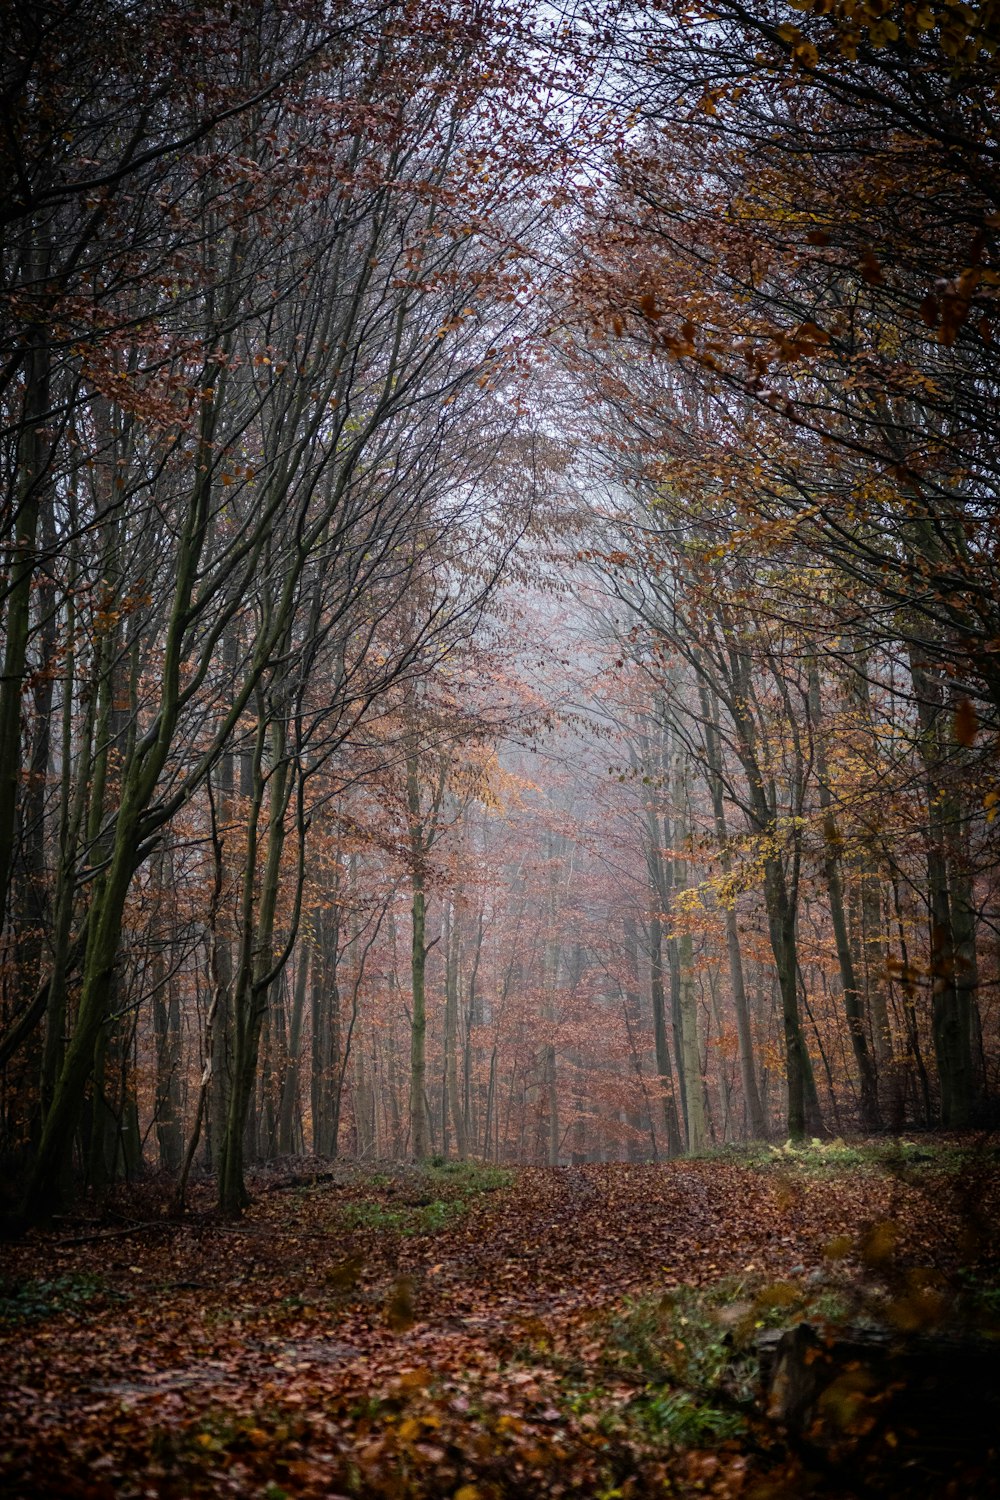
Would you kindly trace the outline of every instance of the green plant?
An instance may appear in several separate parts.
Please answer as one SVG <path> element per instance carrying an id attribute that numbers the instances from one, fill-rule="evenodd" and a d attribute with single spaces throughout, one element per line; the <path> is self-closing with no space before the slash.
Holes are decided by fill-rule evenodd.
<path id="1" fill-rule="evenodd" d="M 92 1274 L 82 1273 L 65 1275 L 50 1279 L 34 1278 L 21 1283 L 8 1283 L 0 1288 L 0 1324 L 14 1324 L 38 1320 L 66 1312 L 74 1312 L 97 1297 L 106 1294 L 103 1278 Z M 117 1294 L 122 1301 L 125 1294 Z"/>
<path id="2" fill-rule="evenodd" d="M 514 1175 L 508 1170 L 497 1166 L 468 1161 L 445 1161 L 440 1158 L 433 1158 L 431 1162 L 423 1168 L 423 1175 L 429 1187 L 444 1189 L 450 1188 L 462 1196 L 472 1196 L 477 1194 L 496 1191 L 510 1186 Z"/>
<path id="3" fill-rule="evenodd" d="M 407 1216 L 407 1210 L 390 1208 L 377 1202 L 345 1203 L 339 1214 L 339 1225 L 346 1229 L 371 1229 L 394 1232 L 402 1232 Z"/>
<path id="4" fill-rule="evenodd" d="M 830 1141 L 813 1140 L 802 1142 L 788 1141 L 781 1145 L 753 1149 L 740 1158 L 748 1165 L 766 1172 L 774 1169 L 818 1173 L 862 1168 L 894 1172 L 932 1168 L 955 1171 L 968 1159 L 969 1152 L 946 1142 L 914 1142 L 904 1138 L 849 1143 L 838 1137 Z"/>
<path id="5" fill-rule="evenodd" d="M 466 1203 L 460 1199 L 450 1200 L 435 1199 L 429 1202 L 390 1208 L 380 1203 L 364 1202 L 345 1205 L 339 1214 L 339 1227 L 347 1229 L 369 1229 L 408 1237 L 442 1230 L 454 1219 L 466 1211 Z"/>
<path id="6" fill-rule="evenodd" d="M 419 1208 L 415 1225 L 404 1232 L 413 1233 L 429 1233 L 445 1228 L 450 1221 L 463 1213 L 465 1206 L 462 1202 L 447 1202 L 439 1199 Z"/>
<path id="7" fill-rule="evenodd" d="M 716 1305 L 724 1299 L 717 1291 L 715 1306 L 705 1294 L 684 1288 L 657 1298 L 647 1297 L 628 1301 L 610 1317 L 606 1348 L 606 1359 L 622 1372 L 652 1383 L 671 1382 L 702 1390 L 716 1389 L 732 1359 L 731 1340 L 717 1315 Z"/>
<path id="8" fill-rule="evenodd" d="M 676 1446 L 703 1447 L 735 1437 L 745 1429 L 745 1420 L 738 1412 L 723 1410 L 709 1403 L 700 1402 L 687 1391 L 671 1389 L 653 1391 L 634 1403 L 630 1413 L 636 1418 L 638 1425 L 651 1435 L 663 1439 Z"/>

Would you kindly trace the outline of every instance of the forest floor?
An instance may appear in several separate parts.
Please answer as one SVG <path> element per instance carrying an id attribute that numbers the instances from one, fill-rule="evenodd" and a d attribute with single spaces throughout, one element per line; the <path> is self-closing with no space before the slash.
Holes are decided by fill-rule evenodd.
<path id="1" fill-rule="evenodd" d="M 750 1151 L 660 1165 L 596 1165 L 563 1169 L 287 1163 L 255 1179 L 253 1205 L 238 1223 L 214 1215 L 205 1183 L 182 1219 L 168 1217 L 149 1183 L 89 1219 L 79 1216 L 4 1248 L 0 1304 L 0 1490 L 12 1496 L 129 1497 L 451 1497 L 456 1500 L 571 1494 L 626 1500 L 654 1494 L 766 1497 L 997 1494 L 997 1436 L 978 1425 L 963 1435 L 907 1418 L 904 1377 L 887 1390 L 852 1362 L 801 1421 L 782 1424 L 782 1393 L 760 1400 L 760 1335 L 806 1321 L 831 1343 L 830 1329 L 885 1329 L 893 1340 L 993 1340 L 1000 1375 L 1000 1158 L 992 1142 L 918 1142 Z"/>

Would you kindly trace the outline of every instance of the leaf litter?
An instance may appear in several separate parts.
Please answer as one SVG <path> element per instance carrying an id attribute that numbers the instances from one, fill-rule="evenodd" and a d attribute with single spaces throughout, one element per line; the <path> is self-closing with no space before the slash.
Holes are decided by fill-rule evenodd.
<path id="1" fill-rule="evenodd" d="M 182 1220 L 155 1219 L 102 1240 L 79 1223 L 6 1247 L 0 1340 L 6 1387 L 0 1420 L 0 1485 L 14 1496 L 125 1497 L 244 1496 L 270 1500 L 357 1496 L 504 1500 L 508 1496 L 591 1495 L 616 1500 L 655 1494 L 765 1497 L 823 1495 L 933 1493 L 933 1480 L 885 1445 L 868 1456 L 865 1483 L 766 1417 L 753 1386 L 756 1331 L 808 1316 L 913 1321 L 919 1329 L 951 1317 L 973 1288 L 981 1333 L 995 1302 L 999 1173 L 994 1158 L 978 1159 L 973 1180 L 960 1160 L 912 1162 L 878 1153 L 857 1162 L 773 1152 L 661 1164 L 444 1171 L 391 1165 L 368 1174 L 349 1168 L 258 1195 L 243 1221 L 227 1222 L 198 1207 Z M 986 1453 L 971 1491 L 942 1476 L 940 1493 L 987 1493 Z"/>

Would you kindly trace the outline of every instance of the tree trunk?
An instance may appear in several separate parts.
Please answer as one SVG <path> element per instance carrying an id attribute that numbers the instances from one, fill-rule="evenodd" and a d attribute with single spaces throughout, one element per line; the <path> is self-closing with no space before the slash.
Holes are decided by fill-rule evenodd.
<path id="1" fill-rule="evenodd" d="M 765 860 L 765 893 L 770 941 L 775 961 L 781 1003 L 786 1065 L 788 1137 L 796 1142 L 821 1132 L 822 1122 L 813 1071 L 802 1029 L 798 1000 L 797 950 L 795 928 L 795 910 L 789 899 L 781 857 L 771 856 Z"/>
<path id="2" fill-rule="evenodd" d="M 234 1037 L 233 993 L 235 940 L 229 921 L 219 924 L 217 915 L 213 936 L 214 992 L 216 1005 L 212 1034 L 212 1065 L 206 1114 L 208 1164 L 218 1172 L 220 1168 L 232 1087 Z M 236 755 L 227 749 L 221 756 L 216 773 L 216 783 L 219 793 L 219 819 L 224 862 L 223 881 L 225 887 L 236 883 L 236 872 L 225 853 L 236 825 Z M 222 651 L 223 670 L 227 680 L 236 676 L 239 649 L 237 622 L 231 622 L 224 635 Z"/>
<path id="3" fill-rule="evenodd" d="M 466 1121 L 459 1084 L 458 1061 L 459 984 L 460 980 L 461 938 L 460 908 L 454 900 L 449 906 L 449 928 L 446 939 L 445 1067 L 445 1094 L 455 1133 L 456 1150 L 459 1160 L 465 1160 L 467 1155 Z"/>
<path id="4" fill-rule="evenodd" d="M 857 978 L 844 905 L 840 858 L 840 837 L 834 814 L 821 717 L 821 694 L 818 668 L 812 660 L 809 672 L 809 705 L 812 724 L 814 760 L 818 783 L 819 803 L 823 821 L 824 865 L 832 923 L 840 970 L 843 1000 L 848 1032 L 854 1053 L 860 1084 L 861 1124 L 866 1131 L 876 1131 L 881 1127 L 876 1074 L 865 1031 L 865 1006 Z"/>
<path id="5" fill-rule="evenodd" d="M 427 848 L 422 818 L 418 759 L 415 749 L 407 755 L 407 789 L 412 865 L 411 1019 L 410 1076 L 410 1156 L 419 1162 L 428 1156 L 428 1126 L 425 1097 L 426 1083 L 426 1012 L 425 985 L 427 947 L 426 940 L 426 901 L 424 885 L 424 864 Z"/>
<path id="6" fill-rule="evenodd" d="M 38 562 L 37 545 L 43 498 L 49 486 L 50 439 L 44 426 L 50 407 L 51 357 L 47 329 L 36 323 L 28 337 L 28 352 L 24 360 L 24 392 L 17 452 L 16 512 L 13 521 L 13 556 L 7 583 L 7 605 L 4 626 L 5 639 L 0 687 L 0 932 L 5 927 L 15 840 L 15 823 L 21 788 L 22 757 L 21 738 L 22 694 L 25 680 L 34 576 Z M 33 277 L 40 285 L 46 275 L 48 248 L 39 243 L 31 250 Z"/>
<path id="7" fill-rule="evenodd" d="M 174 1175 L 180 1168 L 183 1154 L 183 1136 L 181 1078 L 181 1034 L 180 1005 L 176 982 L 165 973 L 166 967 L 161 961 L 154 968 L 153 1019 L 157 1058 L 156 1116 L 159 1157 L 162 1168 Z"/>
<path id="8" fill-rule="evenodd" d="M 292 1007 L 287 1040 L 287 1062 L 282 1085 L 278 1125 L 277 1148 L 279 1155 L 290 1155 L 295 1153 L 295 1127 L 299 1102 L 299 1090 L 302 1031 L 309 966 L 308 949 L 303 943 L 299 952 L 292 998 Z"/>
<path id="9" fill-rule="evenodd" d="M 746 991 L 735 899 L 727 896 L 722 905 L 729 976 L 736 1020 L 741 1080 L 746 1107 L 750 1140 L 765 1139 L 768 1133 L 758 1085 L 749 1004 Z M 719 861 L 724 878 L 730 878 L 732 865 L 726 824 L 721 742 L 718 727 L 718 700 L 699 677 L 699 694 L 705 729 L 707 776 L 714 820 Z"/>
<path id="10" fill-rule="evenodd" d="M 705 1148 L 705 1115 L 694 974 L 693 939 L 684 915 L 681 894 L 687 888 L 688 871 L 684 856 L 674 858 L 673 892 L 674 910 L 683 924 L 676 937 L 680 973 L 679 1000 L 681 1043 L 683 1062 L 682 1074 L 688 1155 L 700 1154 Z M 686 770 L 677 754 L 673 769 L 674 796 L 676 811 L 674 825 L 675 839 L 690 848 L 689 806 Z"/>
<path id="11" fill-rule="evenodd" d="M 243 929 L 240 963 L 234 988 L 234 1074 L 219 1176 L 219 1205 L 224 1213 L 239 1214 L 248 1202 L 244 1179 L 245 1133 L 255 1086 L 260 1037 L 274 975 L 274 924 L 281 872 L 281 859 L 285 838 L 285 816 L 292 787 L 291 767 L 285 757 L 285 728 L 280 712 L 271 723 L 272 752 L 268 804 L 268 827 L 265 864 L 255 922 L 254 890 L 256 882 L 256 827 L 263 799 L 262 765 L 264 742 L 263 725 L 259 731 L 255 755 L 255 785 L 243 898 Z"/>
<path id="12" fill-rule="evenodd" d="M 680 1155 L 683 1149 L 676 1103 L 676 1096 L 668 1042 L 665 990 L 663 980 L 663 939 L 662 924 L 658 912 L 650 917 L 650 981 L 656 1063 L 662 1091 L 662 1104 L 668 1156 Z"/>
<path id="13" fill-rule="evenodd" d="M 971 1020 L 968 987 L 958 985 L 958 956 L 953 921 L 953 895 L 949 881 L 946 854 L 950 833 L 950 800 L 940 784 L 943 757 L 941 740 L 944 697 L 941 684 L 916 658 L 911 648 L 911 668 L 920 730 L 919 747 L 925 770 L 927 805 L 927 870 L 932 980 L 932 1025 L 941 1096 L 940 1106 L 941 1124 L 949 1129 L 967 1128 L 972 1116 L 972 1091 Z"/>

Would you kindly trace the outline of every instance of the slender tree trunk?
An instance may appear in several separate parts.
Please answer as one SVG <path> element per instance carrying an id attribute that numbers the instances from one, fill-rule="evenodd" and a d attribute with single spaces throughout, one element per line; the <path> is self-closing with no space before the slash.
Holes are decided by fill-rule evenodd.
<path id="1" fill-rule="evenodd" d="M 410 1156 L 419 1162 L 428 1156 L 428 1126 L 425 1097 L 426 1085 L 426 1009 L 425 984 L 427 947 L 426 938 L 426 900 L 424 884 L 424 863 L 427 849 L 422 817 L 418 759 L 415 749 L 407 755 L 407 793 L 412 863 L 411 1024 L 410 1073 Z"/>
<path id="2" fill-rule="evenodd" d="M 802 1029 L 797 988 L 798 971 L 796 930 L 799 854 L 798 834 L 794 836 L 788 877 L 781 853 L 774 847 L 764 857 L 764 890 L 769 934 L 777 975 L 782 1011 L 787 1091 L 787 1126 L 790 1139 L 799 1140 L 823 1130 L 813 1071 Z M 751 666 L 747 654 L 728 644 L 731 695 L 729 709 L 733 719 L 738 754 L 747 779 L 750 823 L 757 835 L 773 844 L 776 838 L 775 811 L 777 800 L 774 785 L 765 780 L 757 750 L 757 729 L 752 710 Z"/>
<path id="3" fill-rule="evenodd" d="M 287 1042 L 287 1063 L 281 1092 L 277 1147 L 279 1155 L 292 1155 L 295 1150 L 295 1127 L 299 1103 L 301 1043 L 309 967 L 308 948 L 302 943 L 298 956 Z"/>
<path id="4" fill-rule="evenodd" d="M 653 804 L 650 800 L 644 808 L 646 855 L 652 905 L 648 926 L 650 973 L 650 990 L 656 1064 L 662 1092 L 662 1106 L 668 1156 L 680 1155 L 683 1151 L 682 1124 L 684 1102 L 682 1053 L 678 1025 L 674 1025 L 674 1057 L 676 1061 L 679 1087 L 675 1088 L 668 1038 L 667 994 L 664 979 L 669 974 L 671 1022 L 676 1022 L 679 1003 L 679 970 L 675 943 L 666 940 L 663 923 L 669 919 L 672 901 L 672 865 L 665 859 L 664 850 L 669 841 L 669 827 L 663 826 Z M 642 727 L 642 759 L 633 764 L 651 779 L 670 778 L 665 723 L 648 719 Z"/>
<path id="5" fill-rule="evenodd" d="M 662 1090 L 662 1104 L 668 1156 L 680 1155 L 683 1149 L 676 1105 L 676 1096 L 668 1042 L 665 990 L 663 980 L 663 933 L 659 912 L 654 912 L 650 919 L 650 983 L 656 1062 Z"/>
<path id="6" fill-rule="evenodd" d="M 882 875 L 875 853 L 868 847 L 861 854 L 861 945 L 864 988 L 869 1008 L 872 1039 L 877 1077 L 894 1124 L 902 1125 L 899 1083 L 893 1057 L 892 1033 L 888 1005 L 888 958 L 887 920 L 883 913 Z M 864 731 L 869 738 L 875 733 L 870 697 L 868 655 L 863 642 L 857 641 L 852 655 L 852 667 L 848 675 L 847 690 L 854 702 Z"/>
<path id="7" fill-rule="evenodd" d="M 917 986 L 914 974 L 910 966 L 902 905 L 898 881 L 893 874 L 892 883 L 893 899 L 900 946 L 900 980 L 903 993 L 903 1003 L 907 1043 L 917 1076 L 923 1108 L 923 1124 L 929 1128 L 933 1118 L 930 1082 L 922 1052 L 916 1008 Z"/>
<path id="8" fill-rule="evenodd" d="M 339 946 L 340 940 L 339 863 L 330 903 L 315 909 L 312 922 L 311 1007 L 312 1032 L 311 1097 L 314 1153 L 324 1157 L 337 1155 L 340 1108 L 341 1052 Z"/>
<path id="9" fill-rule="evenodd" d="M 217 915 L 217 929 L 213 936 L 213 962 L 217 976 L 213 1030 L 212 1069 L 206 1110 L 208 1163 L 218 1172 L 220 1168 L 232 1087 L 234 1038 L 233 993 L 235 936 L 227 914 L 220 923 Z M 237 889 L 238 876 L 231 858 L 225 854 L 237 826 L 236 781 L 236 755 L 227 749 L 220 758 L 215 779 L 219 794 L 218 814 L 224 858 L 223 883 Z M 225 679 L 232 680 L 236 673 L 239 647 L 237 623 L 232 621 L 225 633 L 221 650 Z"/>
<path id="10" fill-rule="evenodd" d="M 865 1006 L 855 969 L 844 903 L 839 849 L 841 841 L 834 813 L 821 717 L 821 695 L 818 668 L 813 660 L 809 674 L 809 704 L 812 723 L 814 759 L 818 783 L 819 803 L 823 821 L 824 865 L 831 917 L 840 971 L 845 1016 L 859 1076 L 862 1126 L 869 1132 L 881 1127 L 875 1066 L 868 1045 L 865 1024 Z"/>
<path id="11" fill-rule="evenodd" d="M 948 796 L 940 784 L 943 755 L 940 739 L 944 698 L 941 685 L 916 658 L 911 649 L 911 668 L 920 730 L 919 747 L 925 770 L 927 803 L 927 873 L 931 952 L 933 1032 L 941 1096 L 941 1125 L 958 1130 L 969 1125 L 972 1114 L 971 1020 L 968 988 L 958 984 L 959 959 L 953 923 L 953 895 L 949 880 L 946 855 L 950 834 Z"/>
<path id="12" fill-rule="evenodd" d="M 285 838 L 285 816 L 292 787 L 291 769 L 285 755 L 285 729 L 280 713 L 271 723 L 272 750 L 268 805 L 268 827 L 265 864 L 255 922 L 254 899 L 256 852 L 255 828 L 263 800 L 262 764 L 264 741 L 263 728 L 258 736 L 255 758 L 255 787 L 243 901 L 243 934 L 240 964 L 234 988 L 234 1076 L 219 1176 L 219 1204 L 224 1213 L 240 1213 L 248 1201 L 244 1180 L 245 1133 L 254 1094 L 261 1032 L 273 980 L 275 915 L 281 875 L 281 859 Z"/>
<path id="13" fill-rule="evenodd" d="M 484 924 L 484 915 L 481 907 L 477 916 L 475 943 L 467 989 L 464 1023 L 463 1071 L 463 1109 L 467 1142 L 478 1142 L 478 1088 L 474 1088 L 474 1069 L 481 1056 L 481 1049 L 473 1044 L 474 1031 L 482 1022 L 477 984 L 483 944 Z"/>
<path id="14" fill-rule="evenodd" d="M 741 1082 L 746 1106 L 750 1140 L 766 1139 L 766 1123 L 758 1085 L 749 1004 L 746 991 L 738 923 L 734 899 L 726 899 L 722 906 L 729 976 L 737 1027 Z M 718 698 L 711 695 L 704 681 L 699 678 L 699 694 L 705 729 L 708 779 L 720 866 L 724 877 L 731 876 L 732 864 L 726 823 L 721 743 L 718 727 Z"/>
<path id="15" fill-rule="evenodd" d="M 16 816 L 21 790 L 22 755 L 21 746 L 22 695 L 25 681 L 34 577 L 38 563 L 37 549 L 39 524 L 49 483 L 50 441 L 45 425 L 50 405 L 51 358 L 47 328 L 37 323 L 28 336 L 28 351 L 24 361 L 24 391 L 17 456 L 17 477 L 12 554 L 9 568 L 0 697 L 0 932 L 5 927 L 14 850 Z M 48 248 L 39 242 L 32 251 L 32 277 L 41 285 L 48 265 Z"/>
<path id="16" fill-rule="evenodd" d="M 154 935 L 156 946 L 151 966 L 153 1027 L 156 1049 L 156 1127 L 160 1165 L 173 1175 L 181 1168 L 183 1155 L 183 1131 L 181 1093 L 181 1066 L 182 1062 L 180 1005 L 176 982 L 169 970 L 168 954 L 169 930 L 165 920 L 161 920 Z M 162 880 L 158 880 L 160 902 L 164 903 Z"/>
<path id="17" fill-rule="evenodd" d="M 460 907 L 454 902 L 449 905 L 450 919 L 446 945 L 445 1061 L 445 1091 L 454 1128 L 457 1154 L 460 1160 L 466 1160 L 467 1152 L 466 1119 L 459 1085 L 458 1054 L 459 989 L 461 966 L 461 936 Z"/>
<path id="18" fill-rule="evenodd" d="M 636 1161 L 642 1160 L 642 1142 L 644 1134 L 649 1134 L 653 1160 L 658 1159 L 655 1125 L 649 1111 L 649 1104 L 639 1044 L 642 1029 L 641 1000 L 638 985 L 638 955 L 635 940 L 635 923 L 626 921 L 626 940 L 630 982 L 623 989 L 619 984 L 619 989 L 628 1041 L 631 1067 L 635 1082 L 641 1092 L 643 1104 L 634 1098 L 625 1112 L 625 1122 L 628 1134 L 628 1160 Z"/>
<path id="19" fill-rule="evenodd" d="M 70 954 L 75 903 L 76 865 L 86 809 L 88 775 L 93 743 L 96 694 L 89 695 L 76 753 L 75 783 L 70 791 L 73 756 L 73 704 L 76 658 L 73 644 L 75 633 L 75 603 L 71 592 L 67 607 L 67 633 L 70 643 L 67 663 L 63 705 L 62 738 L 63 781 L 60 807 L 59 866 L 55 905 L 52 964 L 42 1061 L 41 1094 L 43 1118 L 48 1113 L 64 1059 L 66 1040 Z"/>
<path id="20" fill-rule="evenodd" d="M 679 1001 L 681 1041 L 683 1064 L 682 1072 L 687 1134 L 687 1150 L 689 1155 L 701 1154 L 705 1147 L 705 1121 L 702 1072 L 698 1031 L 697 997 L 695 991 L 693 941 L 689 926 L 684 919 L 682 899 L 678 899 L 687 886 L 688 872 L 684 856 L 675 858 L 673 883 L 674 907 L 684 925 L 676 936 L 680 974 Z M 686 771 L 678 754 L 673 769 L 674 798 L 677 811 L 674 824 L 675 836 L 685 847 L 690 847 L 689 807 Z"/>
<path id="21" fill-rule="evenodd" d="M 796 1141 L 821 1132 L 822 1123 L 812 1066 L 802 1030 L 799 1008 L 797 982 L 797 949 L 795 929 L 795 909 L 789 899 L 781 857 L 771 856 L 765 860 L 765 896 L 771 945 L 774 956 L 781 1004 L 785 1049 L 787 1092 L 787 1125 L 789 1138 Z"/>
<path id="22" fill-rule="evenodd" d="M 979 1066 L 977 1050 L 973 1048 L 973 1040 L 982 1035 L 978 1004 L 979 986 L 979 967 L 977 949 L 977 917 L 971 867 L 968 820 L 963 817 L 956 798 L 952 822 L 951 841 L 952 858 L 950 864 L 952 896 L 951 911 L 955 959 L 955 985 L 961 1022 L 969 1038 L 970 1058 L 970 1119 L 975 1117 L 975 1103 L 985 1085 L 984 1070 Z"/>

